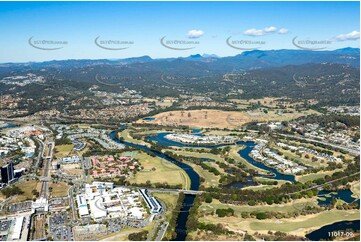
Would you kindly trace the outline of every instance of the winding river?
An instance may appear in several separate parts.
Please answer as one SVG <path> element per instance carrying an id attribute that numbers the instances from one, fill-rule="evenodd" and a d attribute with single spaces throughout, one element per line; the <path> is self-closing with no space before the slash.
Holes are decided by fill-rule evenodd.
<path id="1" fill-rule="evenodd" d="M 110 138 L 119 143 L 121 143 L 127 146 L 132 147 L 149 152 L 176 165 L 185 171 L 189 177 L 191 181 L 190 188 L 192 190 L 198 190 L 200 183 L 200 178 L 198 174 L 194 171 L 192 167 L 184 163 L 179 162 L 164 154 L 160 152 L 153 150 L 146 146 L 132 143 L 124 141 L 121 141 L 117 138 L 116 131 L 110 133 Z M 177 241 L 185 241 L 186 237 L 186 224 L 189 213 L 189 211 L 193 204 L 195 197 L 195 195 L 186 194 L 184 199 L 182 208 L 177 219 L 177 223 L 175 231 L 177 235 L 175 239 Z"/>
<path id="2" fill-rule="evenodd" d="M 127 146 L 132 147 L 149 152 L 176 165 L 185 171 L 189 177 L 191 181 L 190 190 L 198 190 L 200 183 L 200 178 L 198 174 L 194 171 L 192 167 L 184 163 L 179 162 L 164 154 L 158 151 L 153 150 L 146 146 L 132 143 L 125 141 L 121 141 L 117 138 L 116 131 L 110 133 L 110 138 L 119 143 L 121 143 Z M 255 142 L 248 142 L 240 141 L 235 144 L 243 145 L 247 147 L 246 148 L 238 152 L 245 160 L 259 168 L 272 172 L 274 174 L 273 179 L 281 179 L 286 180 L 291 182 L 295 182 L 295 178 L 291 175 L 287 175 L 279 173 L 276 169 L 271 168 L 258 161 L 254 160 L 249 154 L 252 150 L 255 145 Z M 186 195 L 181 210 L 177 219 L 177 224 L 175 230 L 177 234 L 175 240 L 180 241 L 184 241 L 186 238 L 186 224 L 189 213 L 189 211 L 193 204 L 195 197 L 194 195 Z M 164 137 L 170 133 L 162 132 L 155 135 L 150 136 L 145 139 L 147 140 L 154 141 L 161 145 L 165 146 L 169 146 L 201 148 L 216 148 L 228 145 L 230 144 L 212 145 L 201 145 L 197 146 L 191 145 L 186 145 L 182 143 L 170 140 Z M 247 184 L 235 183 L 237 184 L 230 185 L 235 188 L 241 188 L 246 186 L 255 185 L 249 178 Z"/>
<path id="3" fill-rule="evenodd" d="M 285 180 L 294 183 L 296 182 L 294 175 L 285 174 L 281 173 L 276 169 L 268 166 L 263 163 L 258 161 L 254 159 L 250 156 L 250 152 L 252 151 L 256 144 L 250 141 L 239 141 L 234 144 L 238 145 L 242 145 L 246 147 L 238 152 L 238 154 L 249 163 L 254 166 L 272 173 L 272 176 L 263 176 L 278 180 Z M 229 145 L 230 144 L 210 145 L 197 145 L 185 144 L 180 142 L 169 140 L 165 136 L 170 133 L 164 132 L 154 135 L 150 136 L 145 139 L 149 141 L 154 141 L 163 146 L 189 147 L 192 148 L 217 148 Z M 198 134 L 201 135 L 203 134 Z"/>
<path id="4" fill-rule="evenodd" d="M 198 174 L 194 171 L 192 167 L 184 163 L 179 162 L 164 154 L 158 151 L 153 150 L 146 146 L 119 140 L 116 135 L 116 131 L 110 133 L 110 137 L 116 142 L 151 153 L 176 165 L 185 171 L 191 181 L 190 190 L 199 190 L 200 178 Z M 296 178 L 292 175 L 282 174 L 275 169 L 267 166 L 263 163 L 255 160 L 250 156 L 250 153 L 256 144 L 254 142 L 246 141 L 248 142 L 240 141 L 235 144 L 244 146 L 246 147 L 238 152 L 241 157 L 254 166 L 272 173 L 272 177 L 265 175 L 260 175 L 258 176 L 269 177 L 278 180 L 285 180 L 294 183 Z M 193 204 L 195 197 L 194 195 L 185 195 L 182 208 L 177 219 L 177 222 L 175 230 L 177 234 L 175 241 L 184 241 L 186 238 L 186 225 L 189 211 Z M 355 226 L 359 228 L 359 220 L 357 221 L 344 221 L 325 226 L 307 235 L 306 238 L 313 240 L 323 239 L 327 238 L 325 231 L 331 229 L 344 229 L 350 227 L 355 228 Z M 168 146 L 186 147 L 195 148 L 216 148 L 224 146 L 228 144 L 218 145 L 199 145 L 201 146 L 188 145 L 165 138 L 168 133 L 163 132 L 147 137 L 146 140 L 156 141 L 159 145 Z M 253 185 L 252 181 L 248 180 L 247 184 L 235 184 L 231 187 L 238 188 Z"/>

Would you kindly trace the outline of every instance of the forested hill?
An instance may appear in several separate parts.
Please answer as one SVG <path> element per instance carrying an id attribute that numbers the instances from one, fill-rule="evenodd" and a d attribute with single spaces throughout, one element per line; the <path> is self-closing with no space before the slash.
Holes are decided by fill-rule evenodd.
<path id="1" fill-rule="evenodd" d="M 315 99 L 324 103 L 335 104 L 355 104 L 359 103 L 360 78 L 359 73 L 360 53 L 359 49 L 347 48 L 331 51 L 279 50 L 261 51 L 257 50 L 245 52 L 236 56 L 220 58 L 212 55 L 194 55 L 184 58 L 153 59 L 147 56 L 115 60 L 74 60 L 52 61 L 37 63 L 12 63 L 0 64 L 0 84 L 0 91 L 4 93 L 24 93 L 38 88 L 32 84 L 22 86 L 13 83 L 20 79 L 10 79 L 13 77 L 31 74 L 43 77 L 47 83 L 51 83 L 51 87 L 58 86 L 69 86 L 68 90 L 81 90 L 95 84 L 108 91 L 114 91 L 113 87 L 104 84 L 116 85 L 139 91 L 146 96 L 160 96 L 214 92 L 224 97 L 229 94 L 237 94 L 239 98 L 258 98 L 268 96 L 278 97 L 283 96 L 302 99 Z"/>

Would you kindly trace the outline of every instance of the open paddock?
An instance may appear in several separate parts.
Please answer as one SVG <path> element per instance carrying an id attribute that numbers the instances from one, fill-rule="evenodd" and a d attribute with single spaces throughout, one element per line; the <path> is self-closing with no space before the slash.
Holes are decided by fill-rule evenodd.
<path id="1" fill-rule="evenodd" d="M 50 188 L 52 189 L 51 194 L 52 197 L 63 197 L 68 195 L 68 189 L 71 187 L 66 184 L 67 183 L 61 182 L 55 183 L 51 182 L 50 184 L 49 182 L 49 190 Z"/>
<path id="2" fill-rule="evenodd" d="M 143 152 L 139 152 L 135 158 L 139 160 L 140 164 L 144 169 L 138 172 L 133 176 L 130 177 L 129 180 L 130 183 L 142 184 L 148 181 L 152 184 L 157 183 L 163 183 L 167 182 L 170 185 L 175 185 L 182 184 L 184 189 L 188 189 L 190 186 L 190 180 L 188 176 L 182 169 L 166 160 L 162 159 L 158 157 L 153 157 Z"/>
<path id="3" fill-rule="evenodd" d="M 300 112 L 284 113 L 278 113 L 278 111 L 270 111 L 267 113 L 258 110 L 246 112 L 238 111 L 227 111 L 208 109 L 202 109 L 200 110 L 172 111 L 160 113 L 154 116 L 155 120 L 145 121 L 142 119 L 137 121 L 137 123 L 147 123 L 172 126 L 187 126 L 195 128 L 237 128 L 249 122 L 256 121 L 256 122 L 271 121 L 280 121 L 289 120 L 313 113 L 316 111 L 309 110 Z"/>
<path id="4" fill-rule="evenodd" d="M 32 192 L 35 190 L 38 192 L 40 192 L 41 182 L 35 180 L 31 180 L 27 181 L 26 180 L 16 183 L 16 186 L 20 188 L 24 193 L 20 195 L 18 195 L 12 196 L 8 202 L 9 203 L 14 203 L 21 202 L 32 199 L 34 196 Z M 6 199 L 4 195 L 0 193 L 0 199 Z"/>
<path id="5" fill-rule="evenodd" d="M 54 149 L 55 149 L 55 156 L 60 157 L 58 156 L 63 157 L 68 156 L 72 151 L 74 146 L 73 144 L 68 144 L 64 145 L 56 145 Z"/>

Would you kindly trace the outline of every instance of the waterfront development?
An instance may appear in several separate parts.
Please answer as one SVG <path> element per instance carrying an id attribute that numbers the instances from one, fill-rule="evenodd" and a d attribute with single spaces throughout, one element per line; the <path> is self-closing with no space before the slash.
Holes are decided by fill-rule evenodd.
<path id="1" fill-rule="evenodd" d="M 282 187 L 287 193 L 280 191 L 280 197 L 286 196 L 285 209 L 278 208 L 279 200 L 266 200 L 265 211 L 260 207 L 256 214 L 272 216 L 267 207 L 275 206 L 276 216 L 285 216 L 293 210 L 306 214 L 322 214 L 326 211 L 339 213 L 346 208 L 345 213 L 358 209 L 360 204 L 357 185 L 352 177 L 343 178 L 351 181 L 346 186 L 339 183 L 340 179 L 334 176 L 322 183 L 316 182 L 298 190 L 291 184 L 299 184 L 300 180 L 314 176 L 317 182 L 321 177 L 317 174 L 332 174 L 326 169 L 315 169 L 315 157 L 325 162 L 323 168 L 331 165 L 340 171 L 345 168 L 336 164 L 343 164 L 342 156 L 329 155 L 327 147 L 320 150 L 313 145 L 312 149 L 305 143 L 298 146 L 293 145 L 300 140 L 273 137 L 272 141 L 263 135 L 242 130 L 217 131 L 207 130 L 197 130 L 196 134 L 166 133 L 161 130 L 127 125 L 114 130 L 106 128 L 87 132 L 95 134 L 78 136 L 78 141 L 86 144 L 80 151 L 69 137 L 74 138 L 74 134 L 83 132 L 83 125 L 51 125 L 51 129 L 39 126 L 31 128 L 32 139 L 40 144 L 44 158 L 40 157 L 40 163 L 52 159 L 51 176 L 43 176 L 41 172 L 34 176 L 27 172 L 31 167 L 23 168 L 24 173 L 2 189 L 13 188 L 19 186 L 25 181 L 35 184 L 47 181 L 49 187 L 41 187 L 38 194 L 36 187 L 32 193 L 33 197 L 40 197 L 27 207 L 18 195 L 8 201 L 14 200 L 13 206 L 24 206 L 21 213 L 31 226 L 37 226 L 43 218 L 38 215 L 40 211 L 50 211 L 53 217 L 62 210 L 64 218 L 63 224 L 50 228 L 49 234 L 55 237 L 65 233 L 68 239 L 78 239 L 88 237 L 82 232 L 83 227 L 67 224 L 77 221 L 84 223 L 92 221 L 101 225 L 106 221 L 113 225 L 97 235 L 105 236 L 127 228 L 140 229 L 154 226 L 159 235 L 152 231 L 153 236 L 170 236 L 168 230 L 173 218 L 175 240 L 184 240 L 189 237 L 189 221 L 196 207 L 202 215 L 199 219 L 200 223 L 212 223 L 213 219 L 209 214 L 210 207 L 215 207 L 218 213 L 226 209 L 228 197 L 218 197 L 219 192 L 214 184 L 222 188 L 225 196 L 229 193 L 239 193 L 277 191 Z M 257 207 L 260 202 L 245 205 L 240 196 L 230 207 L 234 215 L 228 217 L 232 221 L 239 216 L 246 221 L 254 219 L 245 217 L 249 210 Z M 5 129 L 5 134 L 19 137 L 19 132 L 30 132 L 21 125 Z M 171 178 L 167 177 L 163 183 L 152 182 L 152 177 L 166 175 L 169 171 L 177 175 Z M 305 228 L 303 235 L 307 238 L 318 238 L 324 227 L 311 233 Z M 167 201 L 175 196 L 182 200 L 180 204 L 172 209 Z M 12 232 L 16 223 L 9 219 L 2 222 L 11 221 L 7 239 L 19 232 Z M 331 219 L 338 227 L 344 225 L 347 230 L 350 223 L 339 223 L 341 216 L 335 216 L 335 220 Z M 180 141 L 179 137 L 192 139 L 196 136 L 208 142 Z M 95 138 L 108 135 L 102 139 L 113 145 L 104 145 Z M 300 151 L 301 158 L 296 160 L 290 155 Z M 53 153 L 45 142 L 55 142 Z M 50 196 L 67 202 L 58 204 L 56 200 L 47 200 Z M 237 228 L 237 223 L 225 222 L 229 228 Z M 45 235 L 29 234 L 35 239 Z M 333 190 L 335 184 L 340 184 L 341 189 Z M 70 188 L 66 194 L 60 190 L 66 187 Z M 295 167 L 302 167 L 306 170 L 294 171 Z M 245 236 L 239 232 L 228 236 Z M 303 236 L 298 232 L 294 233 L 290 232 L 292 236 Z M 283 152 L 289 152 L 288 158 L 284 158 Z M 285 169 L 277 164 L 281 163 L 289 168 Z M 209 135 L 213 132 L 225 135 Z M 148 164 L 148 158 L 155 162 Z M 196 132 L 190 128 L 189 133 Z M 125 134 L 131 134 L 137 139 Z M 158 162 L 160 166 L 153 166 Z M 143 135 L 138 137 L 137 132 Z M 24 161 L 30 158 L 23 157 Z M 33 218 L 36 222 L 30 222 Z"/>
<path id="2" fill-rule="evenodd" d="M 216 2 L 66 2 L 33 2 L 0 3 L 0 22 L 4 22 L 0 50 L 0 241 L 360 241 L 360 95 L 359 2 Z"/>

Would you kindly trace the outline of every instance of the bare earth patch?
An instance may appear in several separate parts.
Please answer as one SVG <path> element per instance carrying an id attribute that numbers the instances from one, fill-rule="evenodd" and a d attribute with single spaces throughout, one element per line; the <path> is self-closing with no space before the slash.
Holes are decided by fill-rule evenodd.
<path id="1" fill-rule="evenodd" d="M 158 114 L 154 116 L 155 120 L 148 120 L 146 121 L 142 119 L 137 121 L 137 123 L 147 123 L 172 126 L 187 126 L 197 128 L 236 128 L 246 123 L 254 121 L 260 122 L 261 121 L 279 121 L 288 120 L 312 113 L 312 111 L 307 111 L 300 113 L 289 113 L 279 114 L 275 112 L 270 112 L 266 113 L 257 111 L 252 112 L 232 111 L 226 111 L 206 109 L 199 110 L 179 111 L 171 111 Z"/>

